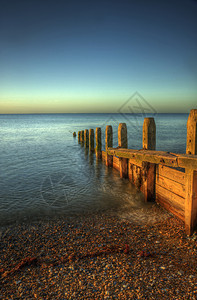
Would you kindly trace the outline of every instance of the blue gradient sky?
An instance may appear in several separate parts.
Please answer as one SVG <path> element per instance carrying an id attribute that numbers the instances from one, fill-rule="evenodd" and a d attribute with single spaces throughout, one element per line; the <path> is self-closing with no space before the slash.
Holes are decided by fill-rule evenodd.
<path id="1" fill-rule="evenodd" d="M 156 0 L 89 1 L 13 0 L 0 0 L 0 113 L 96 112 L 116 112 L 136 90 L 144 97 L 157 112 L 188 112 L 192 108 L 197 108 L 197 2 L 192 0 L 179 1 L 171 0 L 160 1 Z"/>

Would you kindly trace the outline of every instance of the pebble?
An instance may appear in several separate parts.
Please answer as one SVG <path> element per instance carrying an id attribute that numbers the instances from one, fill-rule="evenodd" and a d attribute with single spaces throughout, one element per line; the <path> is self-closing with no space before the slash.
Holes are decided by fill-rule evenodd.
<path id="1" fill-rule="evenodd" d="M 177 299 L 197 299 L 197 291 L 195 281 L 197 277 L 197 253 L 195 252 L 196 240 L 186 238 L 183 223 L 172 216 L 154 225 L 141 225 L 125 220 L 120 220 L 117 216 L 96 215 L 65 220 L 60 219 L 30 224 L 25 223 L 3 229 L 0 256 L 0 275 L 1 299 L 108 299 Z M 24 259 L 34 257 L 38 259 L 27 266 L 21 263 Z M 15 268 L 21 265 L 20 269 Z"/>

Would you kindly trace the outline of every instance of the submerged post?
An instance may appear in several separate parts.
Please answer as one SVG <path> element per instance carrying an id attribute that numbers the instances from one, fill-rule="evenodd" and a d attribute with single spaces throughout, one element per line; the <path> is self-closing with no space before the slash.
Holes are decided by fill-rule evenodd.
<path id="1" fill-rule="evenodd" d="M 107 154 L 107 150 L 109 147 L 113 147 L 113 132 L 112 127 L 111 125 L 107 125 L 106 127 L 105 134 L 105 140 L 106 156 L 106 166 L 111 166 L 112 168 L 113 164 L 113 156 Z"/>
<path id="2" fill-rule="evenodd" d="M 186 154 L 190 154 L 197 155 L 197 109 L 192 109 L 190 112 L 187 123 L 187 141 Z"/>
<path id="3" fill-rule="evenodd" d="M 83 147 L 84 144 L 84 130 L 81 130 L 81 143 Z"/>
<path id="4" fill-rule="evenodd" d="M 82 142 L 81 141 L 81 131 L 78 131 L 78 143 Z"/>
<path id="5" fill-rule="evenodd" d="M 96 130 L 96 157 L 100 159 L 102 156 L 102 149 L 101 151 L 102 147 L 101 134 L 101 128 L 97 127 Z"/>
<path id="6" fill-rule="evenodd" d="M 90 152 L 94 152 L 94 129 L 90 129 L 89 132 L 89 148 Z"/>
<path id="7" fill-rule="evenodd" d="M 88 129 L 85 129 L 84 134 L 84 140 L 85 148 L 88 148 L 89 146 L 89 133 Z"/>
<path id="8" fill-rule="evenodd" d="M 119 148 L 126 148 L 128 147 L 127 136 L 127 128 L 126 123 L 120 123 L 118 127 L 118 144 Z M 128 176 L 128 159 L 126 158 L 119 158 L 120 178 L 127 178 Z"/>
<path id="9" fill-rule="evenodd" d="M 143 149 L 148 150 L 155 150 L 156 148 L 156 127 L 155 123 L 154 118 L 144 118 L 143 129 Z"/>
<path id="10" fill-rule="evenodd" d="M 185 198 L 185 226 L 186 234 L 191 235 L 193 232 L 197 223 L 197 171 L 192 169 L 186 169 L 185 172 L 185 187 L 186 191 Z"/>

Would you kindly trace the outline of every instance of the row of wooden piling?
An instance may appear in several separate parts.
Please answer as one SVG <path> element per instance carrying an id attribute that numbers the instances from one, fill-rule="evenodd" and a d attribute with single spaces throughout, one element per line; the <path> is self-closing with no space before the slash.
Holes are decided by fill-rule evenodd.
<path id="1" fill-rule="evenodd" d="M 78 132 L 78 142 L 82 144 L 85 148 L 89 148 L 90 151 L 96 153 L 96 156 L 101 158 L 102 153 L 102 149 L 101 128 L 97 127 L 95 131 L 95 140 L 96 146 L 95 148 L 94 139 L 94 129 L 87 129 L 79 131 Z M 144 119 L 143 130 L 143 149 L 150 150 L 155 150 L 156 144 L 156 128 L 154 118 L 146 118 Z M 126 123 L 120 123 L 118 129 L 118 148 L 128 148 L 127 131 L 127 127 Z M 107 125 L 105 131 L 105 147 L 106 149 L 112 147 L 113 147 L 113 130 L 111 125 Z M 76 133 L 74 131 L 73 136 L 76 136 Z"/>
<path id="2" fill-rule="evenodd" d="M 154 118 L 145 118 L 143 124 L 142 149 L 138 150 L 128 149 L 127 131 L 127 127 L 125 123 L 120 123 L 118 127 L 118 147 L 113 148 L 113 130 L 111 125 L 107 125 L 105 129 L 105 151 L 102 151 L 101 128 L 96 128 L 95 140 L 96 148 L 94 144 L 94 129 L 89 129 L 78 131 L 78 142 L 87 149 L 88 147 L 91 154 L 95 152 L 98 159 L 102 158 L 108 167 L 114 167 L 118 165 L 117 169 L 119 170 L 121 178 L 128 178 L 137 187 L 143 192 L 145 201 L 150 201 L 155 199 L 168 210 L 180 218 L 185 222 L 186 233 L 190 235 L 194 230 L 197 223 L 197 109 L 191 111 L 187 123 L 187 139 L 186 154 L 176 154 L 168 152 L 159 151 L 155 151 L 156 147 L 156 127 Z M 185 173 L 181 172 L 178 168 L 185 168 Z M 179 193 L 179 186 L 181 189 Z"/>
<path id="3" fill-rule="evenodd" d="M 99 158 L 103 157 L 102 156 L 102 146 L 101 133 L 101 129 L 102 128 L 98 127 L 95 132 L 95 142 L 94 141 L 94 129 L 87 129 L 79 131 L 78 132 L 78 142 L 83 146 L 86 148 L 89 148 L 89 151 L 93 153 L 94 152 L 96 153 L 96 157 Z M 96 141 L 96 146 L 95 148 L 95 143 Z"/>
<path id="4" fill-rule="evenodd" d="M 95 137 L 96 145 L 95 149 L 94 142 L 94 129 L 87 129 L 78 131 L 78 142 L 81 143 L 92 152 L 96 152 L 97 157 L 101 156 L 102 149 L 101 132 L 101 128 L 97 126 Z M 186 154 L 192 154 L 197 155 L 197 109 L 193 109 L 190 113 L 187 123 L 187 141 Z M 142 145 L 144 150 L 156 150 L 156 127 L 155 123 L 154 118 L 145 118 L 143 125 L 143 136 Z M 118 148 L 128 148 L 127 133 L 127 127 L 125 123 L 120 123 L 118 129 Z M 105 132 L 105 149 L 113 147 L 113 130 L 111 125 L 107 125 Z M 76 136 L 76 133 L 74 131 L 73 136 Z"/>

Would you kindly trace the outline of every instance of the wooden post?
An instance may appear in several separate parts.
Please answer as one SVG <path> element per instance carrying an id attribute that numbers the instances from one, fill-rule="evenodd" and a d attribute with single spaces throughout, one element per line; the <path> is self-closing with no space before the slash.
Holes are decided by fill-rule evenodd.
<path id="1" fill-rule="evenodd" d="M 84 130 L 81 130 L 81 145 L 84 146 Z"/>
<path id="2" fill-rule="evenodd" d="M 112 127 L 111 125 L 107 125 L 106 127 L 105 136 L 105 140 L 106 156 L 106 166 L 111 167 L 109 166 L 113 167 L 113 156 L 107 154 L 107 150 L 109 147 L 113 147 L 113 132 Z"/>
<path id="3" fill-rule="evenodd" d="M 128 159 L 126 158 L 119 158 L 119 165 L 120 177 L 123 178 L 127 178 L 128 176 Z"/>
<path id="4" fill-rule="evenodd" d="M 81 141 L 81 131 L 78 131 L 78 143 L 82 142 Z"/>
<path id="5" fill-rule="evenodd" d="M 84 134 L 84 140 L 85 148 L 88 148 L 89 146 L 89 133 L 88 129 L 85 129 Z"/>
<path id="6" fill-rule="evenodd" d="M 126 123 L 120 123 L 118 127 L 118 146 L 121 148 L 128 148 L 127 137 L 127 128 Z"/>
<path id="7" fill-rule="evenodd" d="M 185 187 L 186 191 L 185 202 L 185 226 L 186 234 L 191 235 L 193 232 L 197 223 L 197 170 L 189 169 L 185 169 Z"/>
<path id="8" fill-rule="evenodd" d="M 144 119 L 143 130 L 143 149 L 148 150 L 155 150 L 156 148 L 156 127 L 155 123 L 154 118 L 146 118 Z"/>
<path id="9" fill-rule="evenodd" d="M 144 197 L 145 202 L 155 200 L 155 189 L 156 169 L 156 165 L 152 163 L 149 163 L 144 161 L 142 164 L 142 175 L 141 182 L 142 186 L 141 189 L 143 191 Z M 156 127 L 155 123 L 154 118 L 146 118 L 144 119 L 143 130 L 143 149 L 148 150 L 155 150 L 156 148 Z"/>
<path id="10" fill-rule="evenodd" d="M 99 160 L 102 156 L 102 148 L 101 133 L 101 128 L 97 127 L 99 128 L 96 128 L 96 156 Z"/>
<path id="11" fill-rule="evenodd" d="M 118 127 L 118 144 L 119 148 L 126 148 L 128 147 L 127 136 L 127 127 L 125 123 L 120 123 Z M 128 176 L 128 159 L 126 158 L 119 158 L 119 163 L 120 177 L 123 178 L 127 178 Z"/>
<path id="12" fill-rule="evenodd" d="M 142 176 L 141 180 L 142 184 L 142 191 L 144 195 L 144 198 L 145 202 L 152 201 L 156 200 L 155 199 L 155 187 L 156 169 L 156 165 L 152 163 L 147 162 L 143 161 L 145 162 L 142 162 Z"/>
<path id="13" fill-rule="evenodd" d="M 89 148 L 90 152 L 94 152 L 94 129 L 90 129 L 89 132 Z"/>
<path id="14" fill-rule="evenodd" d="M 188 118 L 187 125 L 187 141 L 186 154 L 190 154 L 197 155 L 197 109 L 192 109 Z"/>

